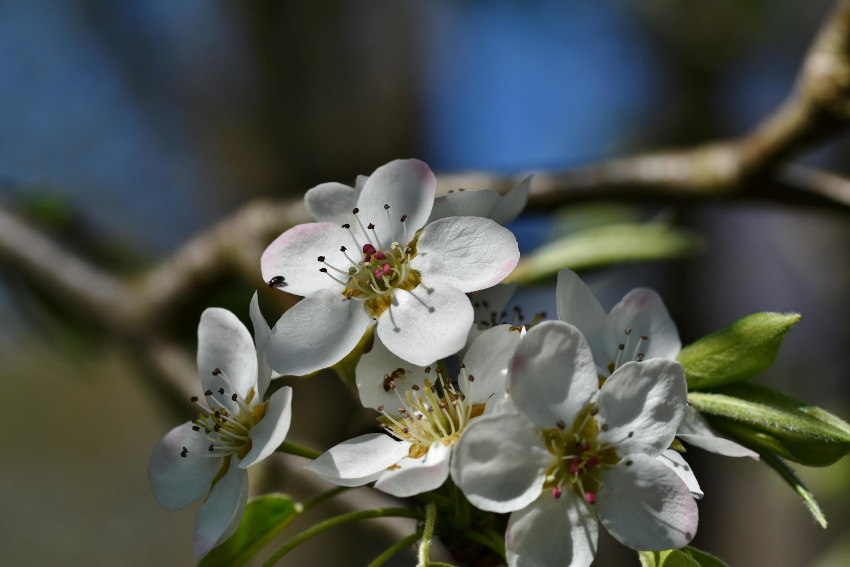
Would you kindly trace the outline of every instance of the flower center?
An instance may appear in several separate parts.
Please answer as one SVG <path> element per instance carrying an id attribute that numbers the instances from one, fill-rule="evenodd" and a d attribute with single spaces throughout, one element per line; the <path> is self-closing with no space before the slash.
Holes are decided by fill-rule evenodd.
<path id="1" fill-rule="evenodd" d="M 395 415 L 388 413 L 383 405 L 376 408 L 383 414 L 378 419 L 382 427 L 395 438 L 413 443 L 409 452 L 409 457 L 416 458 L 424 456 L 435 442 L 441 442 L 447 445 L 454 443 L 468 422 L 483 413 L 485 404 L 472 404 L 468 400 L 475 377 L 467 374 L 462 364 L 459 380 L 463 380 L 465 395 L 448 380 L 444 380 L 441 370 L 436 371 L 437 379 L 435 384 L 425 379 L 422 387 L 414 383 L 403 395 L 395 384 L 404 379 L 405 370 L 400 368 L 384 378 L 384 390 L 395 392 L 400 403 Z M 430 366 L 425 371 L 430 374 Z"/>
<path id="2" fill-rule="evenodd" d="M 251 407 L 250 403 L 256 394 L 252 388 L 247 400 L 243 400 L 235 393 L 230 394 L 231 400 L 236 403 L 236 409 L 217 406 L 212 390 L 204 391 L 209 407 L 201 404 L 196 396 L 190 399 L 202 410 L 192 422 L 192 429 L 209 443 L 206 451 L 202 452 L 199 456 L 208 456 L 220 458 L 235 455 L 242 460 L 252 448 L 250 429 L 263 419 L 268 402 L 259 403 Z M 214 375 L 222 377 L 227 384 L 229 384 L 225 374 L 218 368 L 213 371 Z M 187 448 L 183 447 L 180 456 L 186 458 L 189 453 Z M 229 395 L 222 386 L 217 392 L 221 395 Z"/>
<path id="3" fill-rule="evenodd" d="M 645 335 L 636 336 L 632 334 L 632 329 L 629 327 L 623 331 L 624 337 L 623 341 L 618 345 L 617 356 L 614 362 L 609 363 L 608 370 L 611 373 L 627 362 L 634 361 L 642 362 L 645 355 L 643 351 L 645 343 L 650 339 Z"/>
<path id="4" fill-rule="evenodd" d="M 340 248 L 350 264 L 347 270 L 332 265 L 325 260 L 325 256 L 319 256 L 318 261 L 326 265 L 319 269 L 344 287 L 342 294 L 350 300 L 354 299 L 364 303 L 371 316 L 377 317 L 391 305 L 393 289 L 413 290 L 421 283 L 420 274 L 409 267 L 409 262 L 416 254 L 416 243 L 418 234 L 409 242 L 406 226 L 406 214 L 401 216 L 400 221 L 403 227 L 402 244 L 395 240 L 396 234 L 391 232 L 391 242 L 382 242 L 375 230 L 375 224 L 363 225 L 359 217 L 359 208 L 352 210 L 363 238 L 358 238 L 358 232 L 347 223 L 342 225 L 349 233 L 358 252 L 351 256 L 347 247 L 343 245 Z M 389 211 L 389 204 L 384 204 L 390 228 L 393 226 Z"/>
<path id="5" fill-rule="evenodd" d="M 621 460 L 613 447 L 601 443 L 598 438 L 599 427 L 595 416 L 597 412 L 595 406 L 590 405 L 578 416 L 570 429 L 562 422 L 558 422 L 557 427 L 543 432 L 547 450 L 555 457 L 555 462 L 546 472 L 544 488 L 552 490 L 553 497 L 558 498 L 564 489 L 570 488 L 592 505 L 596 502 L 596 495 L 601 485 L 600 479 L 602 471 L 611 468 Z"/>

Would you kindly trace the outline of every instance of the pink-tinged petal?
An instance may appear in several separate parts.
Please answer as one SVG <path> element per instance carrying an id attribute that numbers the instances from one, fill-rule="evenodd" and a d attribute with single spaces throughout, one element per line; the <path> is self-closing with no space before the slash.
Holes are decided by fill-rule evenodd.
<path id="1" fill-rule="evenodd" d="M 376 408 L 383 405 L 393 409 L 399 406 L 398 392 L 402 395 L 414 385 L 422 386 L 428 375 L 424 372 L 425 368 L 405 361 L 388 350 L 379 337 L 375 337 L 372 349 L 369 353 L 363 355 L 357 365 L 355 373 L 357 387 L 363 407 Z M 431 383 L 436 378 L 431 374 Z"/>
<path id="2" fill-rule="evenodd" d="M 500 195 L 492 189 L 484 189 L 472 191 L 457 191 L 443 195 L 435 199 L 428 223 L 444 218 L 455 216 L 471 216 L 489 218 L 491 214 L 501 199 Z"/>
<path id="3" fill-rule="evenodd" d="M 597 494 L 597 512 L 602 525 L 619 541 L 632 549 L 652 551 L 680 548 L 689 543 L 696 533 L 698 522 L 698 511 L 696 503 L 686 485 L 671 469 L 649 456 L 636 454 L 626 457 L 614 468 L 604 471 L 602 475 L 602 487 Z"/>
<path id="4" fill-rule="evenodd" d="M 449 465 L 452 448 L 440 442 L 433 443 L 428 452 L 420 458 L 414 458 L 406 457 L 398 461 L 395 466 L 381 474 L 375 485 L 376 489 L 400 498 L 404 498 L 439 488 L 449 476 Z"/>
<path id="5" fill-rule="evenodd" d="M 274 370 L 283 375 L 304 375 L 333 365 L 346 356 L 358 343 L 372 322 L 363 305 L 355 300 L 348 300 L 334 292 L 324 291 L 302 300 L 282 315 L 272 330 L 266 355 L 269 363 Z"/>
<path id="6" fill-rule="evenodd" d="M 599 410 L 598 421 L 607 425 L 607 430 L 600 432 L 599 439 L 604 443 L 615 446 L 618 454 L 642 453 L 654 456 L 668 448 L 673 440 L 687 404 L 687 389 L 684 372 L 679 363 L 662 359 L 654 359 L 648 361 L 627 363 L 607 379 L 600 391 L 597 402 Z"/>
<path id="7" fill-rule="evenodd" d="M 238 407 L 231 397 L 236 392 L 243 400 L 257 384 L 257 356 L 253 340 L 248 330 L 234 314 L 227 310 L 219 308 L 208 308 L 202 314 L 198 329 L 198 343 L 197 362 L 203 390 L 213 392 L 207 398 L 211 407 L 236 409 Z"/>
<path id="8" fill-rule="evenodd" d="M 201 434 L 192 430 L 192 424 L 187 422 L 171 430 L 155 448 L 149 462 L 148 473 L 151 486 L 157 501 L 164 507 L 170 510 L 175 510 L 183 507 L 207 494 L 210 489 L 210 485 L 222 463 L 221 459 L 210 458 L 206 456 L 209 443 Z M 180 456 L 184 447 L 187 451 L 185 457 Z"/>
<path id="9" fill-rule="evenodd" d="M 215 485 L 204 503 L 199 510 L 196 522 L 193 540 L 195 553 L 198 558 L 204 558 L 212 548 L 221 543 L 234 532 L 238 525 L 247 503 L 248 493 L 248 474 L 238 466 L 238 460 L 234 459 L 227 472 Z"/>
<path id="10" fill-rule="evenodd" d="M 546 321 L 530 329 L 516 348 L 509 370 L 509 390 L 513 401 L 518 410 L 541 428 L 550 429 L 562 422 L 569 427 L 590 402 L 598 390 L 598 377 L 592 355 L 583 336 L 576 328 L 560 321 Z"/>
<path id="11" fill-rule="evenodd" d="M 563 269 L 558 274 L 556 293 L 557 310 L 559 319 L 576 327 L 581 331 L 590 347 L 597 365 L 605 376 L 609 373 L 607 369 L 610 363 L 615 361 L 618 346 L 622 341 L 615 336 L 613 328 L 604 309 L 587 284 L 574 272 L 568 269 Z"/>
<path id="12" fill-rule="evenodd" d="M 656 358 L 675 359 L 681 349 L 681 343 L 676 327 L 659 295 L 653 290 L 645 288 L 636 288 L 629 292 L 610 312 L 609 319 L 618 339 L 617 343 L 626 343 L 626 354 L 631 355 L 629 344 L 635 344 L 642 336 L 647 338 L 639 347 L 640 352 L 644 354 L 644 359 Z M 624 333 L 626 328 L 631 330 L 627 337 Z"/>
<path id="13" fill-rule="evenodd" d="M 344 285 L 333 280 L 331 275 L 343 282 L 347 282 L 348 278 L 347 274 L 337 272 L 317 259 L 324 256 L 326 263 L 345 272 L 352 266 L 340 249 L 343 245 L 350 251 L 349 255 L 357 262 L 360 258 L 360 247 L 347 230 L 336 224 L 326 223 L 309 223 L 295 226 L 283 233 L 269 245 L 263 253 L 261 259 L 262 276 L 267 282 L 280 275 L 286 279 L 278 286 L 283 290 L 293 294 L 305 297 L 311 297 L 321 290 L 333 290 L 341 294 L 345 288 Z M 327 274 L 319 271 L 323 268 L 328 269 Z M 358 228 L 352 223 L 352 231 Z M 363 236 L 355 233 L 361 241 Z"/>
<path id="14" fill-rule="evenodd" d="M 491 287 L 500 282 L 513 271 L 519 259 L 519 251 L 515 236 L 508 230 L 489 219 L 478 217 L 448 217 L 429 224 L 421 232 L 417 245 L 417 253 L 409 265 L 421 273 L 423 281 L 447 283 L 467 293 Z"/>
<path id="15" fill-rule="evenodd" d="M 472 323 L 473 309 L 466 295 L 449 284 L 424 282 L 411 291 L 397 290 L 393 291 L 393 303 L 380 317 L 377 326 L 378 336 L 387 348 L 397 356 L 419 366 L 425 366 L 455 353 L 464 346 L 468 330 Z"/>
<path id="16" fill-rule="evenodd" d="M 735 442 L 717 435 L 710 427 L 703 417 L 692 406 L 687 406 L 676 434 L 679 439 L 684 442 L 710 452 L 731 457 L 748 457 L 759 461 L 759 454 Z"/>
<path id="17" fill-rule="evenodd" d="M 668 449 L 656 457 L 656 460 L 660 462 L 672 470 L 686 485 L 694 498 L 698 500 L 703 498 L 704 494 L 700 487 L 691 467 L 676 450 Z"/>
<path id="18" fill-rule="evenodd" d="M 377 169 L 365 182 L 357 204 L 360 210 L 359 216 L 364 225 L 373 223 L 382 244 L 387 248 L 393 240 L 401 242 L 403 238 L 403 226 L 400 220 L 402 215 L 407 215 L 405 221 L 408 237 L 412 238 L 416 231 L 426 223 L 433 205 L 436 186 L 436 179 L 427 164 L 415 159 L 393 161 Z M 389 220 L 384 205 L 389 205 Z"/>
<path id="19" fill-rule="evenodd" d="M 545 448 L 541 434 L 535 426 L 519 414 L 501 414 L 473 419 L 463 431 L 454 449 L 451 461 L 451 477 L 471 503 L 482 510 L 504 513 L 521 509 L 537 499 L 541 492 L 547 468 L 553 464 L 553 457 Z"/>
<path id="20" fill-rule="evenodd" d="M 352 211 L 357 205 L 357 198 L 360 192 L 349 186 L 335 182 L 321 184 L 308 190 L 305 195 L 305 205 L 308 211 L 317 222 L 326 222 L 338 225 L 350 222 Z"/>
<path id="21" fill-rule="evenodd" d="M 592 563 L 597 549 L 598 524 L 595 512 L 571 490 L 565 490 L 557 500 L 548 491 L 528 507 L 511 514 L 505 536 L 506 554 L 509 567 L 548 567 L 552 566 L 575 567 L 586 567 Z"/>
<path id="22" fill-rule="evenodd" d="M 266 358 L 266 351 L 271 330 L 260 310 L 258 302 L 258 295 L 256 290 L 251 301 L 249 310 L 254 332 L 254 338 L 257 360 L 257 399 L 262 400 L 270 382 L 272 370 Z"/>
<path id="23" fill-rule="evenodd" d="M 411 443 L 396 440 L 382 433 L 364 435 L 348 440 L 335 446 L 307 465 L 303 467 L 330 482 L 342 486 L 359 486 L 374 481 L 391 466 L 408 456 Z"/>
<path id="24" fill-rule="evenodd" d="M 528 176 L 509 192 L 502 197 L 488 217 L 501 225 L 506 225 L 515 219 L 525 208 L 529 195 L 532 176 Z"/>
<path id="25" fill-rule="evenodd" d="M 461 375 L 458 380 L 460 387 L 471 403 L 475 404 L 486 402 L 493 397 L 505 397 L 508 367 L 513 354 L 523 335 L 521 331 L 508 325 L 499 325 L 482 333 L 473 343 L 463 357 L 466 375 L 474 377 L 474 381 L 468 384 Z"/>
<path id="26" fill-rule="evenodd" d="M 240 463 L 240 467 L 246 468 L 262 460 L 272 454 L 285 439 L 291 423 L 291 410 L 292 388 L 288 386 L 281 388 L 270 397 L 263 419 L 250 430 L 250 436 L 252 443 L 252 448 Z"/>

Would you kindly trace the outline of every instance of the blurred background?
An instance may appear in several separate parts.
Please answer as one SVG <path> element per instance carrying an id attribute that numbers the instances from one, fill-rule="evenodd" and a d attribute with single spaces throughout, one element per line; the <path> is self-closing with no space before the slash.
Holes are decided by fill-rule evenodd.
<path id="1" fill-rule="evenodd" d="M 228 2 L 150 0 L 131 2 L 0 2 L 0 204 L 99 266 L 129 276 L 140 273 L 254 197 L 297 198 L 315 184 L 333 180 L 348 183 L 396 157 L 419 157 L 437 172 L 481 170 L 509 173 L 567 168 L 606 158 L 744 134 L 787 97 L 806 49 L 832 3 L 824 0 L 644 0 L 547 0 Z M 193 565 L 191 534 L 198 505 L 172 513 L 159 507 L 147 486 L 147 459 L 166 431 L 192 416 L 171 407 L 133 352 L 43 285 L 35 286 L 0 257 L 0 382 L 6 390 L 6 434 L 0 437 L 0 563 L 7 565 Z M 611 219 L 662 220 L 701 238 L 701 250 L 680 259 L 598 269 L 583 273 L 608 309 L 638 284 L 658 289 L 670 309 L 685 344 L 752 312 L 801 312 L 803 321 L 790 333 L 775 366 L 758 380 L 850 417 L 847 371 L 850 331 L 850 225 L 846 212 L 744 202 L 679 205 L 649 202 L 644 205 L 592 204 L 559 211 L 530 211 L 512 224 L 524 253 L 566 231 Z M 850 561 L 849 465 L 842 461 L 827 470 L 799 469 L 833 524 L 823 532 L 773 471 L 752 461 L 709 456 L 695 449 L 687 455 L 705 491 L 696 545 L 735 565 L 834 567 Z M 322 449 L 371 427 L 372 417 L 333 374 L 297 380 L 292 440 Z M 244 320 L 252 290 L 261 289 L 261 306 L 272 325 L 288 302 L 261 281 L 258 256 L 255 275 L 227 277 L 198 289 L 197 297 L 173 312 L 163 330 L 194 356 L 197 320 L 206 306 L 227 306 Z M 282 564 L 341 565 L 365 565 L 393 542 L 363 523 L 308 542 Z M 284 455 L 255 477 L 252 488 L 309 495 L 279 470 L 302 462 Z M 846 174 L 850 148 L 846 136 L 805 156 L 802 162 Z M 547 281 L 513 299 L 526 311 L 554 313 L 554 287 Z M 595 565 L 638 565 L 633 554 L 604 539 Z M 399 557 L 394 565 L 411 565 L 411 557 Z"/>

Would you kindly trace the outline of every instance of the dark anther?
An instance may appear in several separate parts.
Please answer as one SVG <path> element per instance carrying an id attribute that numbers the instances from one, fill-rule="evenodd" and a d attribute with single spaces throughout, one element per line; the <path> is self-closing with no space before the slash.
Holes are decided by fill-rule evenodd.
<path id="1" fill-rule="evenodd" d="M 625 329 L 625 334 L 629 335 L 631 333 L 631 329 L 630 327 Z"/>
<path id="2" fill-rule="evenodd" d="M 218 391 L 220 395 L 224 395 L 225 392 L 223 387 L 218 390 Z"/>
<path id="3" fill-rule="evenodd" d="M 341 246 L 340 249 L 341 252 L 345 252 L 346 251 L 346 247 L 345 246 Z"/>
<path id="4" fill-rule="evenodd" d="M 196 396 L 192 396 L 190 399 L 191 403 L 198 402 L 199 398 Z"/>
<path id="5" fill-rule="evenodd" d="M 216 424 L 214 427 L 214 431 L 217 432 L 219 432 L 221 428 L 221 426 L 220 424 Z"/>
<path id="6" fill-rule="evenodd" d="M 359 208 L 356 208 L 356 206 L 353 210 L 353 214 L 358 214 L 359 212 Z"/>
<path id="7" fill-rule="evenodd" d="M 559 420 L 556 422 L 556 426 L 561 430 L 564 430 L 566 427 L 566 425 L 564 421 L 563 420 Z"/>
<path id="8" fill-rule="evenodd" d="M 191 428 L 195 431 L 199 431 L 200 429 L 200 427 L 196 425 Z"/>
<path id="9" fill-rule="evenodd" d="M 217 376 L 221 374 L 221 370 L 219 368 L 215 368 L 212 372 L 212 376 L 213 375 Z"/>
<path id="10" fill-rule="evenodd" d="M 468 381 L 471 382 L 472 382 L 476 379 L 475 378 L 474 376 L 470 374 L 468 377 Z"/>
<path id="11" fill-rule="evenodd" d="M 327 268 L 323 268 L 325 267 L 319 269 L 319 271 L 323 273 L 327 273 Z"/>
<path id="12" fill-rule="evenodd" d="M 235 392 L 231 397 L 232 401 L 237 401 L 237 395 Z"/>
<path id="13" fill-rule="evenodd" d="M 384 207 L 385 210 L 387 210 L 391 207 L 387 204 L 385 204 Z"/>
<path id="14" fill-rule="evenodd" d="M 646 336 L 641 336 L 640 339 L 644 341 L 647 341 L 648 339 L 648 337 Z"/>
<path id="15" fill-rule="evenodd" d="M 221 418 L 221 414 L 218 410 L 214 412 L 214 415 L 216 419 L 220 419 Z"/>
<path id="16" fill-rule="evenodd" d="M 206 396 L 210 396 L 214 393 L 209 389 L 204 392 L 205 397 Z"/>
<path id="17" fill-rule="evenodd" d="M 318 259 L 319 262 L 324 262 L 325 260 L 325 256 L 319 256 Z"/>
<path id="18" fill-rule="evenodd" d="M 618 350 L 623 351 L 625 347 L 625 345 L 623 344 L 619 344 L 618 349 Z"/>
<path id="19" fill-rule="evenodd" d="M 460 368 L 466 368 L 464 363 L 462 362 L 460 362 L 459 365 Z"/>
<path id="20" fill-rule="evenodd" d="M 367 228 L 371 230 L 375 228 L 375 225 L 373 223 L 369 223 L 367 226 Z"/>
<path id="21" fill-rule="evenodd" d="M 400 219 L 400 222 L 405 222 L 407 217 L 407 214 L 403 214 Z"/>
<path id="22" fill-rule="evenodd" d="M 429 366 L 427 367 L 426 367 L 424 371 L 425 371 L 426 374 L 430 373 L 431 369 L 431 367 Z"/>
<path id="23" fill-rule="evenodd" d="M 214 444 L 210 444 L 208 448 L 208 451 L 213 452 L 214 450 Z"/>
<path id="24" fill-rule="evenodd" d="M 343 228 L 348 229 L 350 228 L 350 224 L 348 223 L 346 223 L 340 226 Z"/>
<path id="25" fill-rule="evenodd" d="M 630 431 L 628 434 L 628 438 L 632 438 L 634 435 L 634 431 Z"/>

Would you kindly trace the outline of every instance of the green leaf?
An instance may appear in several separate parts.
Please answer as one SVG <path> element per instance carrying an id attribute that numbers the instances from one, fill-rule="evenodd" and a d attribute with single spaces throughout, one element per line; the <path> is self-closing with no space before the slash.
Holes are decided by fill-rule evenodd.
<path id="1" fill-rule="evenodd" d="M 642 567 L 700 567 L 700 564 L 690 556 L 680 550 L 668 550 L 664 551 L 638 551 L 638 556 Z"/>
<path id="2" fill-rule="evenodd" d="M 693 406 L 705 416 L 711 425 L 734 440 L 757 451 L 770 451 L 792 461 L 809 466 L 826 466 L 834 463 L 850 451 L 850 424 L 822 409 L 795 398 L 765 387 L 746 382 L 723 386 L 712 392 L 690 392 L 688 397 Z"/>
<path id="3" fill-rule="evenodd" d="M 198 567 L 234 567 L 243 565 L 301 511 L 300 506 L 284 494 L 268 494 L 253 499 L 249 501 L 237 531 L 221 545 L 215 548 L 198 563 Z"/>
<path id="4" fill-rule="evenodd" d="M 595 227 L 571 234 L 544 245 L 525 257 L 510 276 L 504 281 L 516 281 L 525 284 L 553 276 L 564 267 L 578 270 L 618 263 L 675 258 L 694 252 L 699 248 L 700 240 L 693 234 L 660 223 L 642 224 L 624 223 Z"/>
<path id="5" fill-rule="evenodd" d="M 789 466 L 776 455 L 768 451 L 760 453 L 762 460 L 772 468 L 797 492 L 812 515 L 822 528 L 827 529 L 828 523 L 813 495 Z"/>
<path id="6" fill-rule="evenodd" d="M 718 558 L 706 552 L 690 546 L 686 546 L 681 550 L 697 561 L 701 567 L 728 567 L 727 564 Z"/>
<path id="7" fill-rule="evenodd" d="M 787 314 L 765 312 L 750 315 L 707 336 L 684 348 L 679 354 L 678 359 L 685 369 L 689 390 L 709 389 L 725 384 L 746 380 L 761 373 L 773 364 L 782 342 L 788 332 L 800 319 L 800 315 L 795 313 Z"/>

